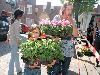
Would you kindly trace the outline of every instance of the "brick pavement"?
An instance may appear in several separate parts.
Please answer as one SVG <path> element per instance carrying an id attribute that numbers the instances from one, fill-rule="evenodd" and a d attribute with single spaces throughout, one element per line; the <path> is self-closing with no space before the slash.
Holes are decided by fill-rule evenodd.
<path id="1" fill-rule="evenodd" d="M 10 50 L 11 52 L 9 44 L 4 42 L 0 42 L 0 75 L 8 75 L 9 62 L 10 62 L 11 55 Z M 24 64 L 23 65 L 22 60 L 20 60 L 21 64 L 21 67 L 25 65 Z M 15 70 L 15 75 L 16 73 L 16 68 Z"/>
<path id="2" fill-rule="evenodd" d="M 9 44 L 5 42 L 0 42 L 0 75 L 8 75 L 9 62 L 10 62 L 11 55 L 10 51 L 11 51 Z M 25 41 L 27 37 L 27 35 L 25 34 L 21 34 L 22 40 Z M 20 59 L 22 70 L 23 72 L 24 68 L 23 69 L 24 65 L 24 64 L 21 59 Z M 15 75 L 16 75 L 16 69 L 14 67 L 15 73 Z"/>
<path id="3" fill-rule="evenodd" d="M 11 53 L 10 52 L 10 48 L 8 44 L 3 42 L 0 42 L 0 75 L 8 75 L 9 62 L 11 57 L 10 58 Z M 94 66 L 95 62 L 95 58 L 93 57 L 88 58 L 90 57 L 83 57 L 85 58 L 80 58 L 79 62 L 80 61 L 79 65 L 80 63 L 80 67 L 81 75 L 83 75 L 85 73 L 87 75 L 91 74 L 92 75 L 93 75 L 93 72 L 92 74 L 93 71 L 94 73 L 95 71 L 94 75 L 95 73 L 96 75 L 100 75 L 100 68 L 95 68 Z M 69 70 L 69 75 L 78 75 L 79 71 L 78 60 L 73 58 L 72 58 Z M 24 69 L 24 64 L 21 59 L 20 61 L 22 69 L 23 72 Z M 86 69 L 88 71 L 83 71 L 83 69 Z M 91 61 L 89 60 L 90 58 L 92 63 L 94 64 L 89 63 Z M 14 72 L 15 72 L 15 75 L 16 75 L 16 68 Z M 91 66 L 91 69 L 91 70 L 90 70 L 89 66 L 90 68 Z M 92 70 L 92 71 L 92 72 L 91 71 Z"/>
<path id="4" fill-rule="evenodd" d="M 10 59 L 11 57 L 10 58 L 11 53 L 10 52 L 10 48 L 8 44 L 3 42 L 0 42 L 0 54 L 1 52 L 0 57 L 0 75 L 8 75 L 8 71 Z M 24 62 L 23 64 L 22 60 L 20 60 L 22 69 L 24 72 Z M 15 72 L 15 75 L 16 75 L 16 68 L 14 72 Z M 75 75 L 77 74 L 76 72 Z M 71 70 L 70 72 L 72 72 Z M 73 60 L 73 59 L 72 58 L 72 60 Z"/>

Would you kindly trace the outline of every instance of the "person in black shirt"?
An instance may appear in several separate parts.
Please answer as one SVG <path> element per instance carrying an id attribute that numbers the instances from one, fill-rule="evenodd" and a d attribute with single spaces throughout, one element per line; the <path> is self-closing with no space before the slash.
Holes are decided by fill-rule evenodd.
<path id="1" fill-rule="evenodd" d="M 93 36 L 94 40 L 94 46 L 99 54 L 100 54 L 100 17 L 98 20 L 97 26 L 98 27 L 94 28 L 94 32 Z M 96 65 L 98 68 L 99 63 L 98 59 L 96 59 Z"/>

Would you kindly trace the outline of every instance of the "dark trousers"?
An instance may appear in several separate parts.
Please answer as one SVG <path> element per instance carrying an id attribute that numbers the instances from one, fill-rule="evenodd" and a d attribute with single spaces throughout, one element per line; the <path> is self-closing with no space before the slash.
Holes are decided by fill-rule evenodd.
<path id="1" fill-rule="evenodd" d="M 31 69 L 27 67 L 25 67 L 24 71 L 24 75 L 41 75 L 41 69 Z"/>
<path id="2" fill-rule="evenodd" d="M 53 67 L 48 70 L 48 75 L 60 75 L 62 72 L 62 75 L 68 75 L 68 71 L 71 60 L 71 57 L 64 57 L 64 58 L 63 62 L 61 59 L 58 64 L 57 62 Z"/>
<path id="3" fill-rule="evenodd" d="M 96 57 L 96 63 L 98 66 L 99 62 L 98 59 Z"/>
<path id="4" fill-rule="evenodd" d="M 61 70 L 62 75 L 68 75 L 68 70 L 70 65 L 71 59 L 71 57 L 64 57 L 64 60 L 62 61 L 61 62 L 62 69 Z"/>
<path id="5" fill-rule="evenodd" d="M 53 68 L 48 68 L 48 75 L 61 75 L 59 74 L 61 71 L 61 66 L 60 62 L 57 62 L 56 64 L 51 67 Z"/>
<path id="6" fill-rule="evenodd" d="M 98 40 L 94 42 L 94 45 L 98 53 L 100 54 L 100 39 L 98 42 Z M 97 66 L 99 63 L 98 59 L 97 58 L 96 60 Z"/>
<path id="7" fill-rule="evenodd" d="M 93 42 L 93 36 L 91 35 L 92 36 L 88 35 L 87 38 L 87 39 L 90 43 L 91 45 Z"/>

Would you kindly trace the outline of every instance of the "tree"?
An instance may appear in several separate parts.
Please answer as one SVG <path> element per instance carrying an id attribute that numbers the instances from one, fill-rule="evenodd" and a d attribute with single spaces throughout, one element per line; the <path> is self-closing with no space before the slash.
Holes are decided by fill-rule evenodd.
<path id="1" fill-rule="evenodd" d="M 83 13 L 84 12 L 89 12 L 93 10 L 94 6 L 94 4 L 95 4 L 100 0 L 60 0 L 63 4 L 65 1 L 69 1 L 73 3 L 74 9 L 75 18 L 78 25 L 78 15 Z"/>

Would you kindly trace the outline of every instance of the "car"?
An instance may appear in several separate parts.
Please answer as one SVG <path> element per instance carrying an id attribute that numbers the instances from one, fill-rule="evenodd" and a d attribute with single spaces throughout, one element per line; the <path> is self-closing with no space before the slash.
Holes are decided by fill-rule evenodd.
<path id="1" fill-rule="evenodd" d="M 7 36 L 9 29 L 9 24 L 7 22 L 3 21 L 0 20 L 0 41 L 6 41 L 7 40 Z"/>
<path id="2" fill-rule="evenodd" d="M 29 28 L 31 28 L 27 25 L 22 23 L 20 23 L 22 32 L 20 33 L 25 33 L 29 32 Z"/>

